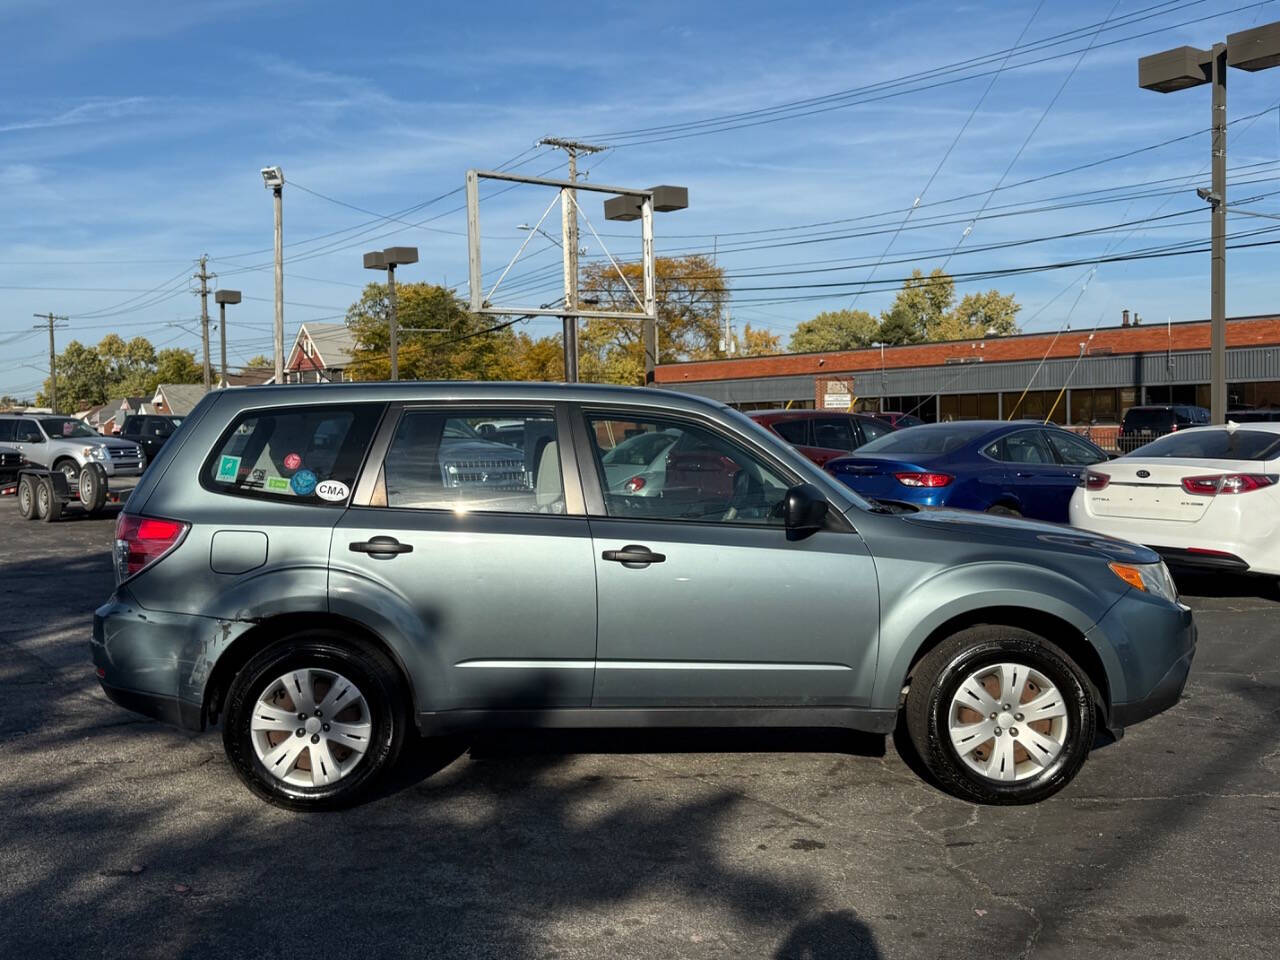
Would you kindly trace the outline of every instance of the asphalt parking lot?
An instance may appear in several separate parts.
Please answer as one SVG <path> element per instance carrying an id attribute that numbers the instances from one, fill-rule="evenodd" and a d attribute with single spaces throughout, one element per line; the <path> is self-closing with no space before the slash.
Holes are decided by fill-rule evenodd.
<path id="1" fill-rule="evenodd" d="M 1280 924 L 1280 591 L 1268 582 L 1211 578 L 1180 581 L 1200 623 L 1201 646 L 1184 702 L 1095 753 L 1073 786 L 1034 808 L 979 808 L 950 798 L 918 780 L 889 742 L 817 731 L 511 735 L 418 749 L 383 796 L 346 814 L 297 815 L 267 807 L 241 788 L 224 759 L 219 735 L 190 736 L 125 712 L 100 694 L 86 656 L 91 610 L 110 594 L 112 518 L 24 524 L 8 497 L 0 513 L 0 957 L 723 957 L 853 958 L 1274 957 Z"/>

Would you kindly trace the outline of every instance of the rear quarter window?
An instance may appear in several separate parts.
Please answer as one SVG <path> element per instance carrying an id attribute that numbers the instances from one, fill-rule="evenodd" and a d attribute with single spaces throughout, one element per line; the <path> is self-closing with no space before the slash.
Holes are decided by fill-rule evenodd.
<path id="1" fill-rule="evenodd" d="M 200 482 L 204 488 L 218 493 L 245 497 L 322 505 L 347 503 L 369 443 L 383 409 L 383 404 L 351 404 L 338 406 L 299 406 L 247 411 L 236 417 L 212 450 L 201 469 Z"/>

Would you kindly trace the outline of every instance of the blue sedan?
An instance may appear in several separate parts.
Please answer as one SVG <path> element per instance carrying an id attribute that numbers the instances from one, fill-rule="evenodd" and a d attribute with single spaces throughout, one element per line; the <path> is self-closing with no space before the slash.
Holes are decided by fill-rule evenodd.
<path id="1" fill-rule="evenodd" d="M 1068 506 L 1087 466 L 1109 459 L 1108 454 L 1084 439 L 1059 427 L 1025 422 L 969 421 L 915 426 L 885 436 L 862 446 L 855 455 L 830 460 L 824 467 L 853 490 L 871 499 L 904 501 L 923 506 L 944 506 L 1064 523 L 1068 521 Z"/>

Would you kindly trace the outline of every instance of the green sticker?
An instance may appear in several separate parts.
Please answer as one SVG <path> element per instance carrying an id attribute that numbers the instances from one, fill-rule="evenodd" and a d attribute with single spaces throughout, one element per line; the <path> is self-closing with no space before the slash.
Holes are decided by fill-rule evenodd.
<path id="1" fill-rule="evenodd" d="M 237 456 L 223 455 L 220 460 L 215 480 L 219 482 L 230 483 L 234 483 L 237 478 L 241 461 L 241 458 Z"/>
<path id="2" fill-rule="evenodd" d="M 287 492 L 289 489 L 289 482 L 287 478 L 276 476 L 267 477 L 266 484 L 268 491 Z"/>

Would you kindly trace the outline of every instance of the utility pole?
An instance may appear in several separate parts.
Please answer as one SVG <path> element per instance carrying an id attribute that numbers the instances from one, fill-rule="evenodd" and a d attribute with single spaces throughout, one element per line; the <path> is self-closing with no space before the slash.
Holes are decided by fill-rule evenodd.
<path id="1" fill-rule="evenodd" d="M 206 392 L 211 389 L 211 374 L 209 328 L 209 318 L 207 306 L 208 290 L 208 280 L 216 276 L 207 273 L 207 255 L 202 255 L 199 260 L 200 270 L 193 278 L 200 281 L 201 317 L 203 382 Z"/>
<path id="2" fill-rule="evenodd" d="M 57 406 L 56 353 L 54 328 L 59 325 L 59 321 L 65 322 L 68 318 L 64 316 L 57 316 L 51 312 L 47 314 L 32 314 L 37 318 L 45 322 L 33 326 L 33 329 L 40 329 L 47 326 L 49 341 L 50 393 L 50 407 L 54 413 L 58 413 Z"/>
<path id="3" fill-rule="evenodd" d="M 1219 43 L 1211 47 L 1212 117 L 1211 224 L 1211 355 L 1210 402 L 1212 423 L 1225 424 L 1228 405 L 1226 375 L 1226 228 L 1227 224 L 1226 179 L 1227 120 L 1226 116 L 1227 44 Z"/>
<path id="4" fill-rule="evenodd" d="M 578 340 L 579 232 L 576 189 L 566 188 L 561 191 L 565 303 L 566 313 L 563 317 L 563 335 L 565 380 L 570 383 L 578 381 Z M 568 181 L 577 182 L 577 159 L 580 154 L 587 155 L 603 151 L 604 147 L 558 138 L 543 138 L 538 144 L 565 150 L 568 156 Z"/>
<path id="5" fill-rule="evenodd" d="M 282 216 L 282 194 L 285 181 L 282 170 L 278 165 L 261 169 L 264 186 L 272 191 L 274 211 L 274 277 L 275 281 L 274 350 L 274 381 L 276 385 L 284 384 L 284 372 L 283 265 Z"/>

